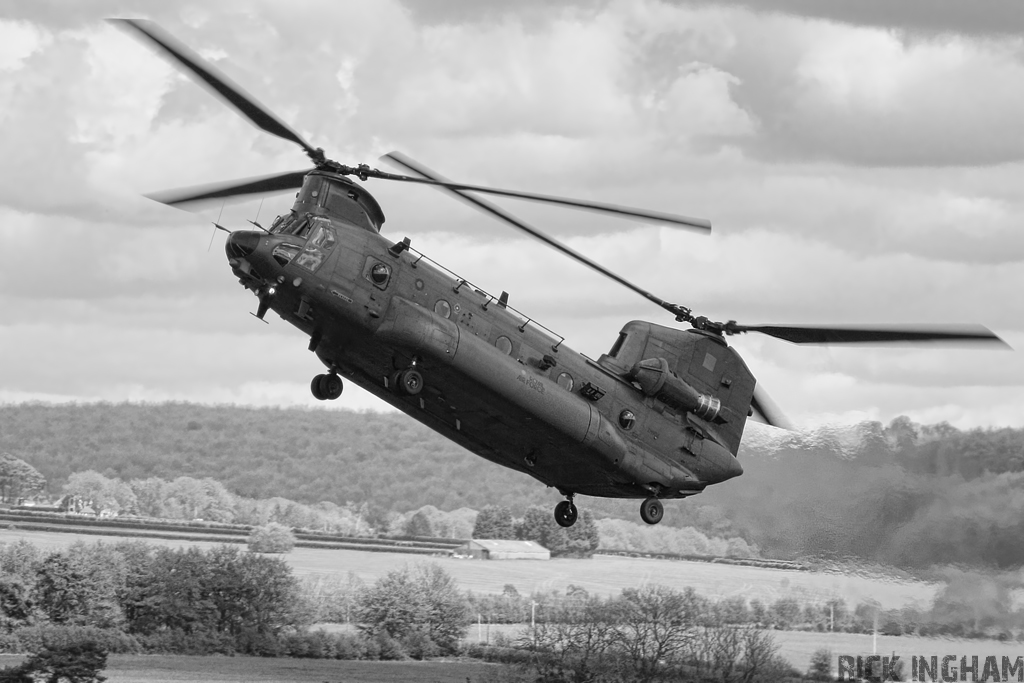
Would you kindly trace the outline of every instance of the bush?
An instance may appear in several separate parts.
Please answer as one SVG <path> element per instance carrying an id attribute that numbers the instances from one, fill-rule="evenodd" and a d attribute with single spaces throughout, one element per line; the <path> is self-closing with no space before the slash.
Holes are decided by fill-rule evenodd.
<path id="1" fill-rule="evenodd" d="M 406 655 L 400 643 L 389 635 L 384 630 L 365 638 L 365 658 L 372 660 L 398 660 L 405 659 Z"/>
<path id="2" fill-rule="evenodd" d="M 290 528 L 272 522 L 267 525 L 255 528 L 248 538 L 248 547 L 250 551 L 261 553 L 286 553 L 291 551 L 295 544 L 295 538 Z"/>
<path id="3" fill-rule="evenodd" d="M 99 673 L 106 667 L 107 651 L 95 642 L 84 641 L 70 646 L 57 648 L 44 648 L 16 667 L 10 667 L 0 670 L 0 683 L 31 683 L 35 681 L 55 681 L 66 680 L 75 683 L 101 683 L 107 679 Z"/>
<path id="4" fill-rule="evenodd" d="M 335 635 L 335 651 L 334 658 L 341 660 L 354 660 L 366 658 L 366 647 L 364 639 L 358 635 L 345 633 L 340 633 Z"/>
<path id="5" fill-rule="evenodd" d="M 105 629 L 88 626 L 73 626 L 53 624 L 44 624 L 19 628 L 0 638 L 0 652 L 7 654 L 17 654 L 29 652 L 38 652 L 45 649 L 57 650 L 72 648 L 85 643 L 92 643 L 107 652 L 119 654 L 140 654 L 144 648 L 135 637 L 117 629 Z"/>
<path id="6" fill-rule="evenodd" d="M 827 648 L 821 648 L 814 651 L 811 657 L 807 677 L 812 680 L 821 681 L 827 681 L 832 680 L 832 660 L 833 656 L 831 650 Z"/>
<path id="7" fill-rule="evenodd" d="M 421 660 L 441 655 L 440 647 L 431 639 L 429 633 L 420 629 L 416 629 L 403 636 L 400 642 L 406 653 L 413 659 Z"/>
<path id="8" fill-rule="evenodd" d="M 141 637 L 142 645 L 147 653 L 160 654 L 206 655 L 213 654 L 232 654 L 236 653 L 235 639 L 227 634 L 223 634 L 212 631 L 186 632 L 180 629 L 163 630 Z M 257 655 L 263 652 L 252 652 Z"/>

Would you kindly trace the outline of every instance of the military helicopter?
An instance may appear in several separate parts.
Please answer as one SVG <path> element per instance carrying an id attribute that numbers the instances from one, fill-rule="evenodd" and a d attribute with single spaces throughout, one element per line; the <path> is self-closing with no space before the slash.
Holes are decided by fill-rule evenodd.
<path id="1" fill-rule="evenodd" d="M 557 523 L 567 528 L 577 521 L 576 495 L 642 499 L 639 516 L 651 525 L 664 518 L 663 500 L 685 498 L 743 473 L 737 454 L 748 416 L 779 427 L 786 423 L 726 337 L 753 331 L 798 344 L 1002 340 L 982 326 L 876 328 L 755 325 L 713 321 L 646 291 L 477 195 L 490 194 L 588 210 L 709 232 L 707 220 L 599 203 L 452 182 L 398 152 L 383 157 L 414 175 L 391 174 L 363 165 L 347 166 L 330 159 L 215 68 L 156 25 L 141 20 L 113 19 L 226 101 L 258 128 L 299 145 L 313 163 L 313 168 L 150 195 L 168 206 L 297 189 L 294 206 L 267 229 L 228 231 L 225 249 L 231 272 L 259 299 L 255 315 L 262 320 L 270 310 L 310 336 L 308 345 L 328 370 L 311 379 L 311 393 L 320 401 L 340 398 L 344 377 L 479 456 L 536 478 L 565 497 L 553 510 Z M 380 234 L 385 215 L 373 196 L 349 177 L 433 185 L 541 241 L 656 304 L 690 330 L 635 320 L 625 325 L 607 353 L 594 360 L 570 349 L 557 334 L 509 306 L 507 292 L 494 297 L 412 248 L 409 238 L 393 242 Z"/>

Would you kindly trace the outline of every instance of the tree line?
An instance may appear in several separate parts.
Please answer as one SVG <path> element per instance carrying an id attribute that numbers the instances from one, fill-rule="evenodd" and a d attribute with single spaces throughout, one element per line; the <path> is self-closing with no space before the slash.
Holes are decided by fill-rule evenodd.
<path id="1" fill-rule="evenodd" d="M 325 501 L 312 506 L 281 498 L 254 500 L 236 496 L 217 480 L 182 477 L 167 481 L 154 477 L 126 482 L 92 471 L 74 472 L 63 487 L 66 504 L 76 511 L 107 515 L 126 515 L 175 520 L 199 520 L 263 527 L 274 524 L 301 530 L 323 531 L 352 536 L 387 535 L 431 537 L 535 540 L 557 557 L 591 557 L 598 549 L 757 558 L 757 549 L 738 538 L 710 538 L 693 529 L 652 529 L 622 520 L 596 520 L 585 510 L 572 528 L 558 527 L 549 508 L 534 505 L 526 509 L 521 517 L 514 518 L 508 506 L 485 506 L 479 513 L 466 507 L 447 514 L 430 505 L 404 514 L 375 511 L 365 504 L 339 506 Z"/>
<path id="2" fill-rule="evenodd" d="M 533 505 L 552 506 L 551 493 L 527 476 L 499 468 L 467 452 L 401 415 L 318 410 L 211 407 L 184 404 L 130 405 L 93 404 L 80 406 L 0 405 L 0 448 L 29 463 L 46 478 L 49 492 L 58 493 L 74 474 L 90 469 L 113 481 L 217 481 L 229 493 L 252 500 L 295 501 L 310 508 L 322 507 L 383 532 L 429 506 L 451 517 L 432 519 L 444 528 L 438 535 L 463 534 L 472 526 L 465 512 L 493 505 L 508 507 L 519 518 Z M 1024 429 L 957 430 L 947 424 L 919 425 L 899 417 L 886 425 L 874 421 L 762 439 L 752 432 L 739 453 L 745 475 L 668 507 L 666 519 L 656 530 L 660 538 L 669 539 L 668 527 L 691 528 L 701 534 L 671 542 L 709 548 L 693 554 L 759 554 L 773 558 L 850 557 L 920 570 L 947 563 L 1008 568 L 1024 564 L 1024 548 L 1016 542 L 1024 530 Z M 636 501 L 588 499 L 580 503 L 605 534 L 636 541 L 645 534 L 614 529 L 606 520 L 636 521 Z M 295 506 L 289 514 L 306 520 L 259 519 L 315 529 L 316 517 Z M 163 514 L 192 511 L 184 490 Z M 216 504 L 196 516 L 215 520 Z M 266 516 L 263 510 L 253 510 L 251 517 Z"/>

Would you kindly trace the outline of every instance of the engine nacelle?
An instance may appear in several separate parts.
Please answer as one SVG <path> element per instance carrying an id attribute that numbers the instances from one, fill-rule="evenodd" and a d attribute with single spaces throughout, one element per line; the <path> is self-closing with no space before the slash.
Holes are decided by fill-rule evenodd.
<path id="1" fill-rule="evenodd" d="M 662 358 L 644 359 L 634 365 L 627 376 L 632 381 L 636 382 L 647 396 L 651 396 L 671 407 L 688 411 L 707 421 L 717 421 L 721 405 L 719 399 L 702 394 L 670 370 L 668 361 Z"/>

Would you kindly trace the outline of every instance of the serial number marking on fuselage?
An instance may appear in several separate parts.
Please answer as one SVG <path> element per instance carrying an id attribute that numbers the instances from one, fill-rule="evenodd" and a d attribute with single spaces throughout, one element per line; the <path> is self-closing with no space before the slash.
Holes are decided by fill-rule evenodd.
<path id="1" fill-rule="evenodd" d="M 351 304 L 353 300 L 349 297 L 336 290 L 332 289 L 331 288 L 330 293 L 334 296 L 338 297 Z"/>
<path id="2" fill-rule="evenodd" d="M 520 382 L 524 383 L 527 387 L 536 391 L 542 394 L 544 393 L 544 387 L 542 382 L 535 378 L 529 377 L 524 374 L 520 374 L 515 378 Z"/>

